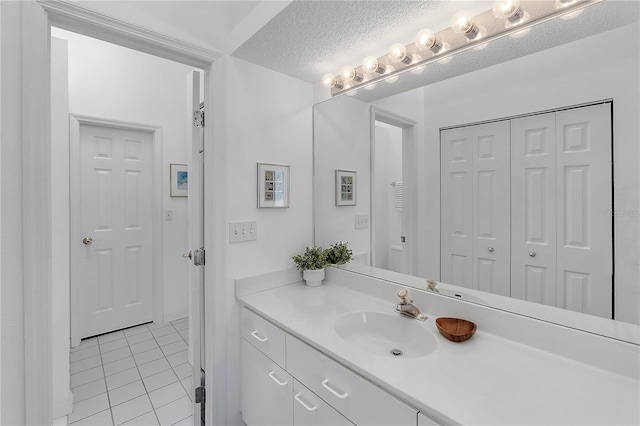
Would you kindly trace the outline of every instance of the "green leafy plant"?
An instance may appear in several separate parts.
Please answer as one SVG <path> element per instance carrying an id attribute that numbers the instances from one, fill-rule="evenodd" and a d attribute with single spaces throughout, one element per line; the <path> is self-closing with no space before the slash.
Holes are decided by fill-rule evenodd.
<path id="1" fill-rule="evenodd" d="M 327 255 L 326 250 L 316 246 L 307 247 L 303 254 L 296 255 L 292 257 L 293 262 L 295 263 L 298 270 L 317 270 L 325 268 L 329 263 L 327 260 Z"/>
<path id="2" fill-rule="evenodd" d="M 329 264 L 341 265 L 345 264 L 353 259 L 352 251 L 348 247 L 348 243 L 339 242 L 334 244 L 325 250 L 327 260 Z"/>

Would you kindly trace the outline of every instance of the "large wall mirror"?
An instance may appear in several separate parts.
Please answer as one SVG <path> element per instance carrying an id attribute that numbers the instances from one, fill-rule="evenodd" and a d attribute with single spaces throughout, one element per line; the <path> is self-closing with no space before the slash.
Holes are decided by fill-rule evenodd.
<path id="1" fill-rule="evenodd" d="M 381 82 L 380 98 L 375 89 L 324 101 L 314 106 L 314 185 L 315 243 L 320 246 L 347 240 L 358 258 L 346 267 L 353 271 L 424 289 L 426 279 L 436 280 L 441 294 L 535 317 L 640 344 L 640 169 L 640 74 L 638 6 L 635 2 L 604 2 L 587 9 L 572 21 L 540 24 L 518 42 L 525 46 L 553 39 L 553 30 L 589 22 L 590 30 L 577 40 L 545 47 L 521 56 L 483 65 L 483 55 L 499 55 L 500 41 L 489 44 L 484 50 L 462 52 L 449 64 L 430 63 L 423 72 L 428 84 L 393 94 L 390 83 Z M 336 205 L 336 169 L 357 172 L 356 205 Z M 456 67 L 455 62 L 479 65 L 473 70 L 433 79 L 429 75 L 442 74 L 442 67 Z M 369 217 L 368 226 L 363 226 L 362 217 Z"/>

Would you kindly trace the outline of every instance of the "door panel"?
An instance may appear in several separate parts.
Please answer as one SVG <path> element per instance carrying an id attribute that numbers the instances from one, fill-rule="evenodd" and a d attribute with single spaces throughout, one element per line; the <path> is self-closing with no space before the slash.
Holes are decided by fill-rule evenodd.
<path id="1" fill-rule="evenodd" d="M 608 318 L 612 318 L 612 295 L 613 249 L 612 236 L 613 216 L 605 213 L 612 207 L 611 164 L 612 155 L 611 144 L 611 104 L 603 104 L 558 112 L 556 118 L 558 193 L 558 235 L 557 306 Z"/>
<path id="2" fill-rule="evenodd" d="M 78 298 L 74 305 L 78 315 L 77 327 L 81 338 L 111 331 L 153 320 L 152 241 L 153 146 L 151 133 L 133 130 L 81 124 L 79 152 L 79 222 L 73 231 L 74 235 L 72 243 L 81 247 L 78 261 L 76 285 Z M 84 237 L 92 239 L 83 242 Z"/>
<path id="3" fill-rule="evenodd" d="M 511 221 L 512 225 L 511 238 L 511 277 L 512 297 L 555 306 L 556 302 L 556 162 L 555 113 L 550 113 L 511 120 L 511 176 L 512 186 Z"/>

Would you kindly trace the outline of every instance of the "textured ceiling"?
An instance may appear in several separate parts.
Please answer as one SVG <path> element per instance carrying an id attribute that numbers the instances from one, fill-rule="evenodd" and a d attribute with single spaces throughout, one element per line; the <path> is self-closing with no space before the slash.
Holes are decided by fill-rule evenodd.
<path id="1" fill-rule="evenodd" d="M 344 65 L 357 66 L 366 55 L 383 56 L 391 44 L 396 42 L 411 43 L 417 30 L 431 28 L 437 31 L 448 27 L 451 16 L 461 9 L 469 9 L 475 14 L 491 9 L 493 1 L 390 1 L 294 1 L 232 54 L 238 57 L 312 83 L 318 83 L 325 72 L 337 74 Z M 373 91 L 359 90 L 356 98 L 371 101 L 502 62 L 634 22 L 639 20 L 640 1 L 608 0 L 586 8 L 579 17 L 569 20 L 555 19 L 537 26 L 523 38 L 504 37 L 492 42 L 483 51 L 469 50 L 456 55 L 453 61 L 446 65 L 435 63 L 429 65 L 423 74 L 404 73 L 396 84 L 379 83 Z M 597 61 L 597 51 L 593 58 Z"/>
<path id="2" fill-rule="evenodd" d="M 346 65 L 358 66 L 363 57 L 370 55 L 380 56 L 386 53 L 390 45 L 397 42 L 410 43 L 421 28 L 441 29 L 448 26 L 451 17 L 460 9 L 468 9 L 475 13 L 483 12 L 492 7 L 492 1 L 481 0 L 467 1 L 424 0 L 420 1 L 385 0 L 380 1 L 298 1 L 293 2 L 234 52 L 232 55 L 315 84 L 327 72 L 336 74 Z"/>

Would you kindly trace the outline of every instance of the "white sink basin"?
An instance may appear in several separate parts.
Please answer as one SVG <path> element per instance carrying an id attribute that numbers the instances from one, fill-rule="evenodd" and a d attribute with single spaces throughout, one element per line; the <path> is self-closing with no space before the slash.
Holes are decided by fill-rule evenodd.
<path id="1" fill-rule="evenodd" d="M 363 350 L 379 355 L 396 358 L 415 358 L 425 356 L 434 351 L 437 346 L 436 337 L 417 320 L 405 317 L 398 314 L 389 314 L 374 312 L 353 312 L 340 317 L 335 324 L 335 330 L 341 338 Z"/>

